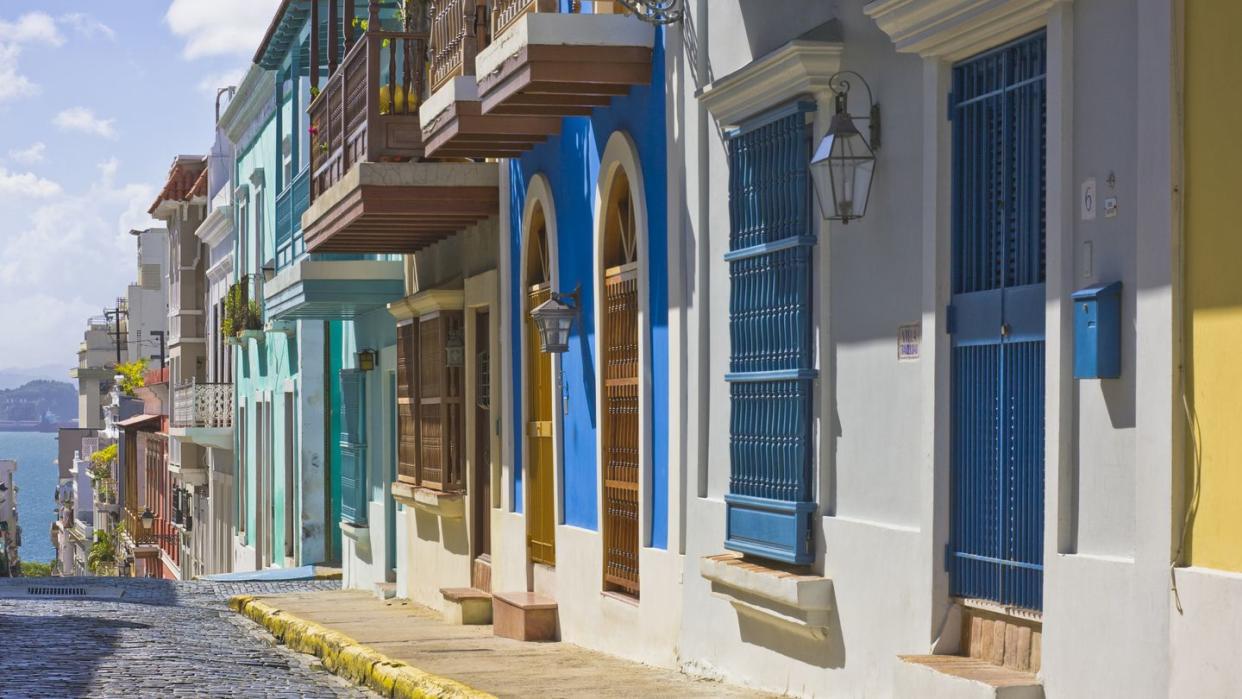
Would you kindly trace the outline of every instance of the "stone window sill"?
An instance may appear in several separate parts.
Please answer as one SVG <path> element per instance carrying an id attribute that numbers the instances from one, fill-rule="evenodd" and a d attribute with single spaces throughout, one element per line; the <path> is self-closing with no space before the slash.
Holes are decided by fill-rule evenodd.
<path id="1" fill-rule="evenodd" d="M 391 491 L 395 500 L 404 505 L 441 517 L 449 519 L 463 519 L 465 514 L 465 494 L 461 492 L 452 492 L 440 491 L 399 481 L 392 484 Z"/>
<path id="2" fill-rule="evenodd" d="M 834 613 L 835 599 L 832 580 L 822 577 L 769 566 L 743 557 L 737 553 L 726 553 L 700 558 L 700 575 L 711 582 L 713 594 L 729 602 L 739 614 L 790 632 L 818 640 L 826 638 Z"/>

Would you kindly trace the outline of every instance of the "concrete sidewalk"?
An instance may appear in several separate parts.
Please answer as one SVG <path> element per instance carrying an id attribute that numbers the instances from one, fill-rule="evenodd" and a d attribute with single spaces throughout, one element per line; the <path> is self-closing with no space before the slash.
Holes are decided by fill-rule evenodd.
<path id="1" fill-rule="evenodd" d="M 437 696 L 560 697 L 752 697 L 765 695 L 722 683 L 693 679 L 676 671 L 659 669 L 607 656 L 564 643 L 526 643 L 492 636 L 492 627 L 447 625 L 436 612 L 402 600 L 378 601 L 374 595 L 357 591 L 330 591 L 236 598 L 229 605 L 263 625 L 292 647 L 324 657 L 326 667 L 388 695 L 406 695 L 400 688 L 417 682 L 420 692 Z M 395 668 L 414 678 L 399 681 L 367 676 L 366 664 L 385 671 Z M 319 640 L 307 643 L 307 635 L 319 636 Z M 367 660 L 346 662 L 347 657 Z M 398 684 L 397 692 L 389 688 L 394 682 Z"/>

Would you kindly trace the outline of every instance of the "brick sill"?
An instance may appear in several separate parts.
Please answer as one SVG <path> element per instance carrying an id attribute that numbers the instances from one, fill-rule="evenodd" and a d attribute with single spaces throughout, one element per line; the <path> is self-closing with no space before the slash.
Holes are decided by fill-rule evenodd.
<path id="1" fill-rule="evenodd" d="M 700 558 L 700 575 L 711 583 L 712 593 L 730 603 L 739 614 L 814 640 L 824 640 L 834 617 L 835 597 L 831 579 L 768 566 L 735 553 L 726 553 Z"/>
<path id="2" fill-rule="evenodd" d="M 465 512 L 465 495 L 461 492 L 445 492 L 419 486 L 415 486 L 407 482 L 397 481 L 392 484 L 391 491 L 395 500 L 400 503 L 437 516 L 449 519 L 463 519 Z"/>

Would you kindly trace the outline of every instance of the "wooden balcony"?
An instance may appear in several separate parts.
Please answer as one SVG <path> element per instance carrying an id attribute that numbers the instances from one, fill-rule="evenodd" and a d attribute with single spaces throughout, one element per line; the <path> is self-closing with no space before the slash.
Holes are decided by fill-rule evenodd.
<path id="1" fill-rule="evenodd" d="M 428 156 L 446 158 L 515 157 L 560 130 L 560 119 L 544 116 L 483 115 L 475 76 L 475 61 L 478 50 L 489 42 L 489 20 L 485 0 L 430 0 L 429 9 L 431 25 L 431 60 L 429 73 L 432 85 L 431 95 L 421 107 L 422 134 Z"/>
<path id="2" fill-rule="evenodd" d="M 337 183 L 359 162 L 397 162 L 420 158 L 424 153 L 417 106 L 425 92 L 426 33 L 375 31 L 365 33 L 347 52 L 343 62 L 308 108 L 311 124 L 311 183 L 309 195 L 311 203 Z"/>
<path id="3" fill-rule="evenodd" d="M 493 0 L 490 21 L 491 43 L 479 52 L 475 62 L 482 113 L 517 116 L 587 116 L 594 108 L 608 105 L 614 97 L 626 94 L 636 85 L 650 84 L 655 28 L 637 18 L 621 14 L 620 3 L 606 1 L 569 3 L 570 12 L 562 11 L 560 0 Z"/>
<path id="4" fill-rule="evenodd" d="M 313 253 L 367 254 L 413 253 L 496 214 L 499 210 L 498 167 L 495 163 L 427 162 L 419 114 L 431 74 L 444 83 L 453 73 L 442 66 L 438 72 L 427 64 L 429 33 L 411 29 L 427 26 L 429 17 L 410 15 L 404 32 L 368 31 L 347 51 L 345 60 L 332 75 L 323 91 L 309 107 L 312 127 L 310 204 L 301 219 L 306 251 Z M 450 149 L 435 153 L 437 157 L 466 158 L 490 154 L 476 150 Z M 474 49 L 459 41 L 456 61 L 460 72 Z M 379 26 L 379 4 L 372 2 L 369 27 Z M 475 10 L 474 0 L 455 2 L 456 11 Z M 496 123 L 477 127 L 500 132 L 509 127 Z M 464 13 L 453 31 L 460 33 L 467 27 Z M 444 0 L 427 6 L 444 11 L 448 1 Z M 514 148 L 489 152 L 493 155 L 518 153 Z"/>

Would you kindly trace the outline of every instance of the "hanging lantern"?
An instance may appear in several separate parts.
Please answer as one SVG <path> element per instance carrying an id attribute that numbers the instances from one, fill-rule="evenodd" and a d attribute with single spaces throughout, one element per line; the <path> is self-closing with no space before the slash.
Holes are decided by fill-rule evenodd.
<path id="1" fill-rule="evenodd" d="M 140 516 L 141 523 L 144 530 L 149 532 L 153 526 L 155 516 L 149 508 L 146 508 Z"/>
<path id="2" fill-rule="evenodd" d="M 367 372 L 374 370 L 376 365 L 376 351 L 371 349 L 365 349 L 357 352 L 357 366 L 360 371 Z"/>
<path id="3" fill-rule="evenodd" d="M 841 78 L 844 74 L 839 72 L 828 81 L 835 95 L 834 101 L 835 111 L 828 130 L 819 143 L 810 164 L 820 211 L 825 219 L 846 222 L 865 215 L 876 162 L 873 148 L 879 148 L 879 107 L 872 101 L 867 118 L 869 122 L 870 142 L 862 135 L 848 111 L 849 82 Z M 867 90 L 870 101 L 871 97 L 869 85 L 858 76 Z"/>
<path id="4" fill-rule="evenodd" d="M 578 313 L 577 303 L 579 294 L 579 288 L 569 295 L 554 294 L 549 299 L 530 311 L 531 318 L 536 322 L 540 335 L 541 351 L 547 353 L 562 353 L 568 350 L 569 335 L 573 321 Z M 570 301 L 568 305 L 563 301 Z"/>

